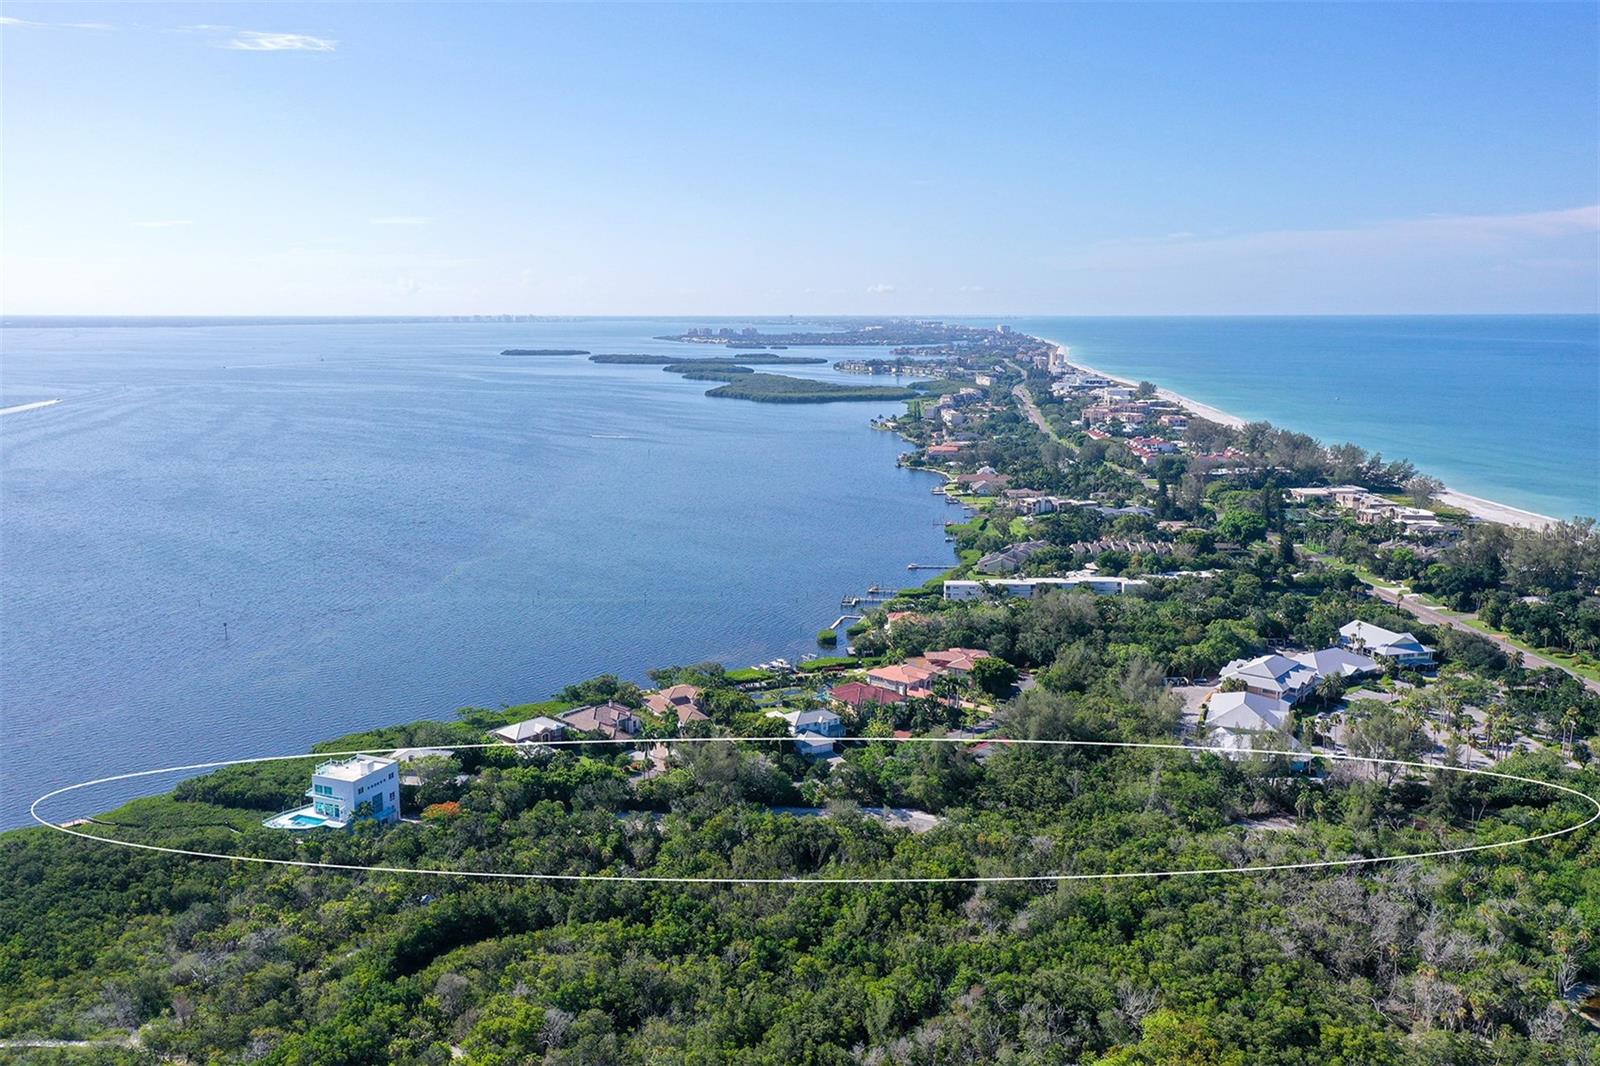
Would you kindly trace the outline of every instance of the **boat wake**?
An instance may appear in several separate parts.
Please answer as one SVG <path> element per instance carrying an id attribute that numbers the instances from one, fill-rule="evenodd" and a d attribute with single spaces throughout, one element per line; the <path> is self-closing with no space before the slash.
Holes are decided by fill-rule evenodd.
<path id="1" fill-rule="evenodd" d="M 48 407 L 60 403 L 60 398 L 47 400 L 0 408 L 0 416 L 16 414 Z"/>

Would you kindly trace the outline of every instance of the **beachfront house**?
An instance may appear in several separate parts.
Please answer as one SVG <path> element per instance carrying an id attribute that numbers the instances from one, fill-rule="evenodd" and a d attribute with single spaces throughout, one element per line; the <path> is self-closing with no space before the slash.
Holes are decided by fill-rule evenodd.
<path id="1" fill-rule="evenodd" d="M 1460 526 L 1440 521 L 1435 513 L 1427 509 L 1407 506 L 1358 486 L 1343 485 L 1330 487 L 1305 487 L 1288 489 L 1291 500 L 1306 504 L 1330 502 L 1339 509 L 1350 512 L 1359 524 L 1376 525 L 1388 522 L 1398 525 L 1403 535 L 1424 540 L 1448 539 L 1460 535 Z"/>
<path id="2" fill-rule="evenodd" d="M 1277 654 L 1268 654 L 1248 660 L 1236 660 L 1227 664 L 1221 672 L 1222 679 L 1241 682 L 1246 692 L 1280 700 L 1292 705 L 1310 693 L 1320 678 L 1315 669 L 1289 657 Z"/>
<path id="3" fill-rule="evenodd" d="M 510 724 L 493 730 L 491 734 L 498 742 L 509 744 L 531 744 L 547 742 L 564 738 L 567 732 L 567 727 L 563 722 L 546 716 L 539 716 L 534 718 Z"/>
<path id="4" fill-rule="evenodd" d="M 367 755 L 358 755 L 349 758 L 324 762 L 316 767 L 305 795 L 312 802 L 264 820 L 265 827 L 295 830 L 322 828 L 344 828 L 359 819 L 370 819 L 387 824 L 399 819 L 399 784 L 396 763 L 393 759 Z"/>
<path id="5" fill-rule="evenodd" d="M 1404 668 L 1426 668 L 1435 665 L 1434 649 L 1425 646 L 1410 632 L 1397 632 L 1360 620 L 1353 620 L 1339 630 L 1339 645 L 1372 657 L 1391 660 Z"/>

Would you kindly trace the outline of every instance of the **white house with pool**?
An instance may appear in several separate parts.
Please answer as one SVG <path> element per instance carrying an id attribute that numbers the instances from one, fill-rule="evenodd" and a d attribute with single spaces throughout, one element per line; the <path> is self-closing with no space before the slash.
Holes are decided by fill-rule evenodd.
<path id="1" fill-rule="evenodd" d="M 321 828 L 344 828 L 358 818 L 357 809 L 366 804 L 370 810 L 368 817 L 381 823 L 391 823 L 399 819 L 399 783 L 396 760 L 377 756 L 358 755 L 345 759 L 327 761 L 317 766 L 305 795 L 311 802 L 304 806 L 280 813 L 264 821 L 265 827 L 294 830 Z"/>

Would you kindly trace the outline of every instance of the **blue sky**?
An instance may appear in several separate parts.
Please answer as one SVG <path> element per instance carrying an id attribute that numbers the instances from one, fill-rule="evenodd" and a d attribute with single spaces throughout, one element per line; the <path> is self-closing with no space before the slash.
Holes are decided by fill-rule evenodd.
<path id="1" fill-rule="evenodd" d="M 1597 7 L 1587 4 L 883 6 L 163 5 L 9 3 L 4 8 L 4 303 L 10 313 L 1252 313 L 1596 311 L 1600 175 Z"/>

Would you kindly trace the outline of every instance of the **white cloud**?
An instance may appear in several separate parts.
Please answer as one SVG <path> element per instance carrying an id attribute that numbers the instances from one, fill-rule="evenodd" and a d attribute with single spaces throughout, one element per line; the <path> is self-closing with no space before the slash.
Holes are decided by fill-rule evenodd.
<path id="1" fill-rule="evenodd" d="M 425 216 L 382 216 L 370 219 L 370 224 L 385 226 L 420 226 L 429 224 L 433 219 Z"/>
<path id="2" fill-rule="evenodd" d="M 220 45 L 224 49 L 261 52 L 295 51 L 330 52 L 337 50 L 337 41 L 305 34 L 291 33 L 278 33 L 244 30 L 240 30 Z"/>
<path id="3" fill-rule="evenodd" d="M 108 30 L 116 28 L 109 23 L 97 22 L 47 23 L 7 16 L 0 16 L 0 26 L 92 30 Z"/>
<path id="4" fill-rule="evenodd" d="M 867 286 L 865 292 L 870 295 L 886 295 L 896 292 L 896 286 L 884 283 Z"/>
<path id="5" fill-rule="evenodd" d="M 156 219 L 135 221 L 134 225 L 143 228 L 158 229 L 178 227 L 192 225 L 194 220 L 186 219 Z"/>

